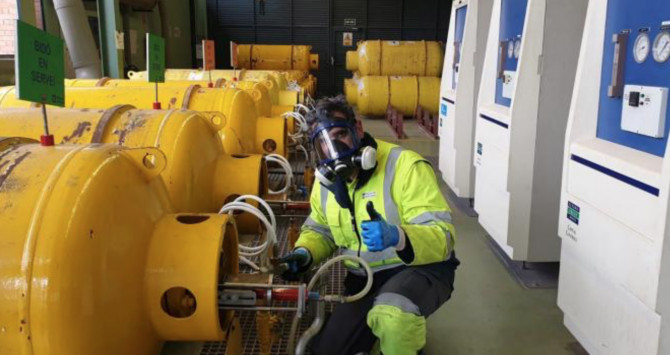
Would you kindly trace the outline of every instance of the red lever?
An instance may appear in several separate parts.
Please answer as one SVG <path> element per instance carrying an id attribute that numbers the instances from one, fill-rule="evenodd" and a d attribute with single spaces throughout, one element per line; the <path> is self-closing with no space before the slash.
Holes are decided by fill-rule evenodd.
<path id="1" fill-rule="evenodd" d="M 272 289 L 271 294 L 272 300 L 277 301 L 290 301 L 297 302 L 299 297 L 299 289 L 295 288 L 288 288 L 284 289 Z M 259 299 L 265 299 L 267 290 L 262 289 L 255 290 L 256 294 Z M 305 299 L 307 299 L 309 293 L 305 289 Z"/>

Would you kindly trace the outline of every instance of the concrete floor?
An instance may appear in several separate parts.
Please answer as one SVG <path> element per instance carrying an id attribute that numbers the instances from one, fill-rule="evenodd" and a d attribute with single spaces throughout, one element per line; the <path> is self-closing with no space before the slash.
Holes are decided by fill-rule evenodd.
<path id="1" fill-rule="evenodd" d="M 428 321 L 429 326 L 426 353 L 430 355 L 449 354 L 585 354 L 562 323 L 564 317 L 556 304 L 557 289 L 527 289 L 521 286 L 507 271 L 487 244 L 485 231 L 478 223 L 476 218 L 469 217 L 457 209 L 450 203 L 457 232 L 456 252 L 462 263 L 456 274 L 455 292 L 451 300 L 430 317 Z M 406 121 L 405 128 L 408 139 L 400 141 L 394 138 L 388 125 L 382 120 L 363 119 L 364 129 L 377 138 L 390 141 L 416 151 L 428 158 L 437 158 L 439 142 L 431 139 L 412 121 Z M 441 188 L 446 192 L 447 186 L 439 178 Z"/>

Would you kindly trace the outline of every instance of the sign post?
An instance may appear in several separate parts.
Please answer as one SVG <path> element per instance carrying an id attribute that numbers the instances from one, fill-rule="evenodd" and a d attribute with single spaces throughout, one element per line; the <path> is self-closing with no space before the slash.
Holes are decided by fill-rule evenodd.
<path id="1" fill-rule="evenodd" d="M 211 70 L 215 70 L 215 44 L 213 40 L 202 40 L 203 60 L 203 70 L 208 71 L 209 78 L 208 87 L 213 87 L 213 84 L 211 74 Z"/>
<path id="2" fill-rule="evenodd" d="M 238 51 L 237 53 L 238 46 L 236 42 L 230 41 L 230 63 L 234 71 L 233 81 L 237 81 L 236 71 L 238 64 Z"/>
<path id="3" fill-rule="evenodd" d="M 165 82 L 165 41 L 162 37 L 148 33 L 146 34 L 147 50 L 147 69 L 148 73 L 147 77 L 149 82 L 155 82 L 155 101 L 153 104 L 153 109 L 161 109 L 161 104 L 158 98 L 158 82 Z"/>
<path id="4" fill-rule="evenodd" d="M 41 145 L 46 146 L 54 146 L 54 137 L 49 132 L 46 108 L 46 104 L 63 107 L 65 103 L 64 76 L 64 60 L 63 41 L 60 39 L 17 19 L 17 50 L 15 59 L 17 95 L 19 99 L 34 102 L 41 103 L 44 122 L 44 135 L 40 136 Z"/>

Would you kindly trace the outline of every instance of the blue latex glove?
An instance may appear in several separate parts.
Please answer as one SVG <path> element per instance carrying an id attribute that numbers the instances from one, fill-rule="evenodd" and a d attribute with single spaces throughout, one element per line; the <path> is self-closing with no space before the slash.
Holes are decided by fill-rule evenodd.
<path id="1" fill-rule="evenodd" d="M 280 258 L 279 262 L 287 264 L 288 269 L 282 274 L 282 278 L 288 281 L 295 281 L 299 279 L 300 274 L 301 274 L 308 270 L 312 262 L 312 257 L 308 250 L 304 248 L 298 248 L 290 253 Z"/>
<path id="2" fill-rule="evenodd" d="M 368 248 L 368 250 L 375 252 L 384 250 L 389 247 L 393 247 L 397 245 L 399 241 L 399 233 L 398 228 L 394 225 L 388 224 L 378 213 L 376 218 L 372 220 L 362 222 L 361 226 L 362 232 L 362 238 L 364 243 Z"/>

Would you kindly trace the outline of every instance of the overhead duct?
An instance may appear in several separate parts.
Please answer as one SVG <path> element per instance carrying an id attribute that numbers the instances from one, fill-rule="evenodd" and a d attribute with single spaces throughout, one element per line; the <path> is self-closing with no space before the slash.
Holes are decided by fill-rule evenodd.
<path id="1" fill-rule="evenodd" d="M 82 0 L 54 0 L 54 5 L 66 42 L 77 78 L 100 78 L 102 75 L 99 53 L 96 47 L 92 32 L 88 23 Z"/>

